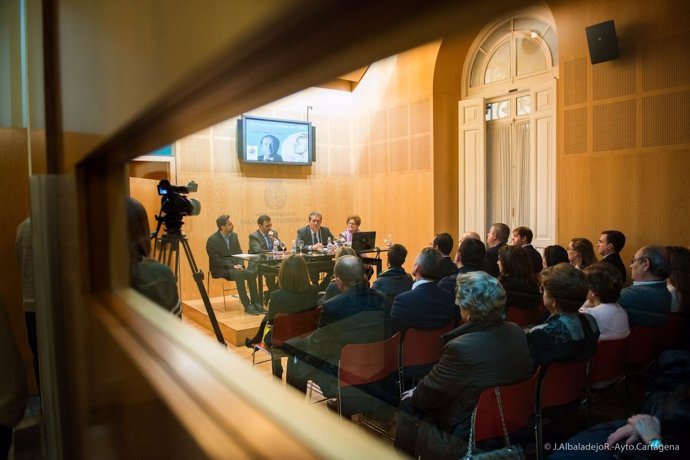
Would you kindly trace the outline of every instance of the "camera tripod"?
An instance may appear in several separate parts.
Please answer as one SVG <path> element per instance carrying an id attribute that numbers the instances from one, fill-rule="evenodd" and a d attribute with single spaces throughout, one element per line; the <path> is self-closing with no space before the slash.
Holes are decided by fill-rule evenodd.
<path id="1" fill-rule="evenodd" d="M 204 274 L 197 266 L 186 236 L 178 230 L 175 233 L 165 232 L 159 240 L 157 237 L 160 226 L 160 220 L 157 230 L 151 236 L 155 241 L 154 245 L 153 258 L 171 268 L 173 271 L 177 280 L 179 281 L 179 248 L 181 244 L 189 264 L 210 321 L 216 337 L 219 343 L 226 345 L 224 338 L 220 329 L 219 325 L 203 282 L 204 278 Z"/>

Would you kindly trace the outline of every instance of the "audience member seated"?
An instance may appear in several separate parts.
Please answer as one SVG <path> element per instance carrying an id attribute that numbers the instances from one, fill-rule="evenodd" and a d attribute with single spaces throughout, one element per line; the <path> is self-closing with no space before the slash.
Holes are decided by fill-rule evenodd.
<path id="1" fill-rule="evenodd" d="M 690 312 L 690 249 L 678 246 L 668 246 L 666 249 L 668 254 L 670 269 L 670 274 L 667 280 L 667 287 L 671 295 L 671 312 L 681 312 L 686 314 Z"/>
<path id="2" fill-rule="evenodd" d="M 617 268 L 621 276 L 621 282 L 625 283 L 627 276 L 626 268 L 620 256 L 620 251 L 622 251 L 625 245 L 626 239 L 624 234 L 617 230 L 604 230 L 600 236 L 597 245 L 598 252 L 602 257 L 601 261 L 607 263 L 611 264 Z"/>
<path id="3" fill-rule="evenodd" d="M 310 284 L 307 265 L 303 256 L 298 254 L 292 254 L 285 258 L 280 265 L 278 280 L 278 289 L 271 293 L 268 305 L 268 312 L 263 319 L 257 333 L 254 338 L 245 340 L 245 345 L 250 348 L 259 343 L 263 340 L 267 346 L 271 346 L 271 326 L 277 313 L 295 313 L 312 309 L 317 307 L 318 293 L 316 287 Z M 277 378 L 282 378 L 283 369 L 279 360 L 273 360 L 273 373 Z"/>
<path id="4" fill-rule="evenodd" d="M 352 243 L 352 238 L 353 234 L 359 232 L 359 227 L 361 224 L 361 219 L 359 215 L 348 215 L 346 222 L 346 229 L 339 234 L 339 239 L 346 243 Z"/>
<path id="5" fill-rule="evenodd" d="M 305 392 L 308 380 L 313 380 L 318 384 L 325 397 L 332 398 L 337 396 L 337 372 L 341 349 L 348 343 L 370 343 L 384 340 L 384 295 L 368 287 L 363 280 L 364 275 L 362 261 L 357 257 L 348 255 L 340 258 L 336 263 L 334 269 L 336 281 L 339 288 L 343 293 L 331 299 L 324 304 L 318 329 L 306 338 L 296 338 L 288 340 L 285 347 L 296 357 L 288 361 L 287 383 Z M 367 410 L 370 404 L 375 405 L 375 401 L 368 400 L 363 402 L 364 408 L 344 408 L 343 412 L 347 414 L 359 410 Z"/>
<path id="6" fill-rule="evenodd" d="M 469 238 L 476 239 L 481 241 L 481 238 L 479 234 L 475 231 L 466 231 L 461 237 L 459 242 L 458 243 L 458 249 L 455 255 L 454 259 L 454 263 L 459 267 L 461 266 L 460 257 L 460 246 L 464 240 Z"/>
<path id="7" fill-rule="evenodd" d="M 265 313 L 262 300 L 258 292 L 256 271 L 243 267 L 243 260 L 232 256 L 243 253 L 237 235 L 234 231 L 234 226 L 228 215 L 220 215 L 216 221 L 218 230 L 207 239 L 206 248 L 209 259 L 209 265 L 212 278 L 223 278 L 235 281 L 239 297 L 246 313 L 257 315 Z M 247 290 L 245 283 L 249 288 L 251 298 L 247 296 Z"/>
<path id="8" fill-rule="evenodd" d="M 322 226 L 322 216 L 320 212 L 316 211 L 312 211 L 309 215 L 308 220 L 308 225 L 297 230 L 296 239 L 304 241 L 304 247 L 308 251 L 321 251 L 327 246 L 329 239 L 334 242 L 334 237 L 327 227 Z M 319 281 L 321 271 L 317 268 L 310 270 L 310 276 L 313 284 L 318 285 L 320 290 L 324 290 L 329 283 L 333 274 L 332 270 L 326 271 L 322 281 Z"/>
<path id="9" fill-rule="evenodd" d="M 532 357 L 536 365 L 543 365 L 557 361 L 577 361 L 589 358 L 595 350 L 599 336 L 599 332 L 596 321 L 591 315 L 578 313 L 578 309 L 586 299 L 588 290 L 586 277 L 582 272 L 569 264 L 562 263 L 555 266 L 544 269 L 542 275 L 543 303 L 551 314 L 544 324 L 533 327 L 528 333 L 528 341 Z"/>
<path id="10" fill-rule="evenodd" d="M 687 434 L 690 430 L 690 389 L 686 383 L 663 395 L 651 409 L 649 413 L 635 414 L 631 418 L 602 423 L 586 430 L 571 438 L 559 449 L 553 452 L 548 458 L 555 460 L 574 459 L 606 460 L 610 459 L 629 458 L 642 459 L 646 458 L 687 459 L 690 448 L 690 438 Z M 590 446 L 587 450 L 571 448 L 568 446 Z"/>
<path id="11" fill-rule="evenodd" d="M 505 245 L 499 252 L 499 260 L 498 264 L 500 273 L 498 278 L 507 294 L 506 308 L 514 307 L 522 309 L 538 310 L 542 304 L 542 298 L 537 281 L 535 280 L 530 259 L 528 254 L 522 247 Z"/>
<path id="12" fill-rule="evenodd" d="M 568 253 L 566 249 L 559 245 L 553 245 L 547 246 L 544 250 L 543 260 L 544 262 L 544 268 L 553 266 L 563 262 L 570 263 Z"/>
<path id="13" fill-rule="evenodd" d="M 320 304 L 322 304 L 326 301 L 340 294 L 341 292 L 335 280 L 336 279 L 332 279 L 326 288 L 323 296 L 320 300 Z M 358 256 L 357 255 L 356 251 L 350 247 L 344 246 L 340 246 L 336 251 L 334 258 L 334 262 L 337 262 L 338 259 L 346 255 Z M 369 281 L 365 279 L 366 283 Z"/>
<path id="14" fill-rule="evenodd" d="M 655 327 L 664 326 L 671 308 L 671 295 L 667 289 L 666 280 L 669 275 L 669 267 L 665 248 L 658 246 L 646 246 L 639 249 L 631 261 L 631 277 L 633 281 L 633 285 L 623 289 L 618 300 L 618 304 L 625 309 L 628 315 L 630 327 L 640 326 L 645 327 Z"/>
<path id="15" fill-rule="evenodd" d="M 540 253 L 532 246 L 533 232 L 527 227 L 522 226 L 514 229 L 513 232 L 512 245 L 523 248 L 527 253 L 531 262 L 531 271 L 536 274 L 540 273 L 543 268 L 542 257 Z"/>
<path id="16" fill-rule="evenodd" d="M 403 265 L 405 262 L 407 254 L 407 250 L 402 244 L 393 244 L 389 249 L 387 253 L 387 269 L 380 274 L 371 286 L 378 291 L 383 293 L 385 297 L 385 313 L 387 322 L 386 333 L 390 336 L 390 313 L 393 302 L 396 296 L 411 289 L 413 284 L 412 276 L 404 270 Z"/>
<path id="17" fill-rule="evenodd" d="M 130 281 L 133 288 L 176 316 L 181 317 L 181 307 L 175 275 L 168 266 L 149 258 L 151 247 L 151 234 L 146 210 L 140 202 L 130 197 L 127 202 L 128 234 L 129 241 Z"/>
<path id="18" fill-rule="evenodd" d="M 597 261 L 594 252 L 592 242 L 585 238 L 574 238 L 568 243 L 567 253 L 570 264 L 579 269 L 583 269 L 589 265 Z"/>
<path id="19" fill-rule="evenodd" d="M 487 242 L 486 240 L 487 249 L 485 258 L 486 260 L 486 272 L 497 278 L 499 274 L 498 261 L 498 251 L 506 244 L 510 234 L 510 229 L 505 223 L 493 223 L 487 235 Z"/>
<path id="20" fill-rule="evenodd" d="M 435 236 L 431 246 L 443 256 L 438 269 L 439 271 L 435 280 L 439 280 L 447 276 L 455 275 L 459 269 L 450 257 L 454 244 L 453 239 L 451 235 L 447 233 L 440 233 Z"/>
<path id="21" fill-rule="evenodd" d="M 485 271 L 486 258 L 485 260 L 486 248 L 479 238 L 464 238 L 458 251 L 457 259 L 460 263 L 458 273 L 444 278 L 438 283 L 439 287 L 450 292 L 454 297 L 456 293 L 457 279 L 459 275 L 476 271 Z"/>
<path id="22" fill-rule="evenodd" d="M 587 302 L 579 309 L 579 313 L 587 313 L 594 317 L 600 332 L 599 340 L 615 340 L 627 337 L 630 333 L 627 314 L 616 302 L 620 294 L 622 284 L 619 272 L 615 265 L 601 261 L 586 267 L 583 271 L 587 279 L 588 287 Z"/>
<path id="23" fill-rule="evenodd" d="M 435 277 L 443 257 L 440 252 L 432 248 L 424 248 L 417 257 L 413 266 L 412 275 L 415 280 L 411 290 L 400 294 L 395 298 L 391 310 L 391 334 L 411 328 L 422 329 L 434 329 L 442 327 L 453 321 L 458 322 L 460 316 L 451 293 L 438 287 Z"/>
<path id="24" fill-rule="evenodd" d="M 411 456 L 432 459 L 461 458 L 466 451 L 471 414 L 483 389 L 523 381 L 532 375 L 533 367 L 524 333 L 516 324 L 502 322 L 501 316 L 505 303 L 506 295 L 498 280 L 484 272 L 475 272 L 458 276 L 456 302 L 460 309 L 464 324 L 443 336 L 444 350 L 440 361 L 415 388 L 404 393 L 399 409 L 395 447 Z"/>

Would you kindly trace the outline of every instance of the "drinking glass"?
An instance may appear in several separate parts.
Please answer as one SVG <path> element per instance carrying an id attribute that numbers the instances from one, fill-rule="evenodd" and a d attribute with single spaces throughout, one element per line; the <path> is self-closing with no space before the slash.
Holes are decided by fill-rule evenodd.
<path id="1" fill-rule="evenodd" d="M 287 248 L 285 243 L 284 241 L 280 241 L 279 244 L 279 248 L 281 252 L 285 252 Z"/>
<path id="2" fill-rule="evenodd" d="M 302 248 L 304 245 L 304 241 L 300 238 L 298 239 L 297 240 L 297 247 L 299 252 L 301 253 L 302 249 Z"/>

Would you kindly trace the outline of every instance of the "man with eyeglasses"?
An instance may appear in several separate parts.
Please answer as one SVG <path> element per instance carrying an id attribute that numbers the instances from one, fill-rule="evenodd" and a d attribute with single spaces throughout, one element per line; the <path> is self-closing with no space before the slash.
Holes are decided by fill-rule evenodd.
<path id="1" fill-rule="evenodd" d="M 646 246 L 639 249 L 632 258 L 630 266 L 633 285 L 622 290 L 617 303 L 626 310 L 628 314 L 630 326 L 659 327 L 664 325 L 668 317 L 671 307 L 671 296 L 666 286 L 666 280 L 670 272 L 666 250 L 660 246 Z"/>

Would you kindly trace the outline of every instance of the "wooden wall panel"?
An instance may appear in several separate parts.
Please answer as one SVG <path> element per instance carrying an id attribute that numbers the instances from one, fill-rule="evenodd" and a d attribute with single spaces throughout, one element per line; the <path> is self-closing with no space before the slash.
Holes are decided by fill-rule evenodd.
<path id="1" fill-rule="evenodd" d="M 558 83 L 559 113 L 566 115 L 558 118 L 558 162 L 557 175 L 559 227 L 559 243 L 565 245 L 571 237 L 580 236 L 595 241 L 602 230 L 610 228 L 621 229 L 628 239 L 622 258 L 628 260 L 640 246 L 648 243 L 690 245 L 690 216 L 686 209 L 690 192 L 686 179 L 690 164 L 690 137 L 686 136 L 687 114 L 685 108 L 690 83 L 687 63 L 690 5 L 680 0 L 661 1 L 643 0 L 631 4 L 605 3 L 589 0 L 569 2 L 555 0 L 547 2 L 552 9 L 559 35 L 560 54 L 565 71 Z M 584 27 L 610 19 L 615 19 L 621 55 L 620 59 L 592 66 L 589 61 Z M 583 72 L 568 72 L 574 63 L 586 63 L 587 100 L 571 97 L 572 90 L 583 82 Z M 572 132 L 573 127 L 586 125 L 586 143 Z M 576 108 L 564 112 L 564 107 L 577 102 Z"/>

